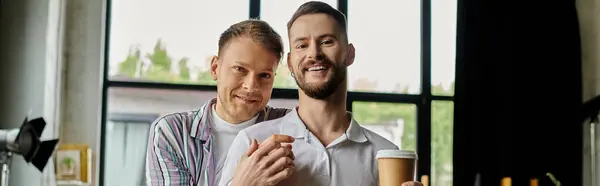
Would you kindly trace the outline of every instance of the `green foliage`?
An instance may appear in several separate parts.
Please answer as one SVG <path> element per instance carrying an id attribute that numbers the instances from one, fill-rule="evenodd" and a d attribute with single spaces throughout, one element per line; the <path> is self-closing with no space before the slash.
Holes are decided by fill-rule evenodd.
<path id="1" fill-rule="evenodd" d="M 210 71 L 200 71 L 199 74 L 198 78 L 194 83 L 194 84 L 209 85 L 216 85 L 217 83 L 217 81 L 212 80 L 212 77 Z"/>
<path id="2" fill-rule="evenodd" d="M 194 84 L 213 85 L 217 84 L 212 79 L 209 71 L 202 71 L 196 72 L 199 77 L 195 80 L 191 80 L 191 70 L 188 66 L 190 59 L 187 57 L 183 57 L 177 61 L 176 60 L 178 69 L 174 69 L 172 64 L 174 60 L 169 54 L 163 42 L 159 39 L 156 43 L 151 53 L 146 53 L 142 58 L 140 49 L 136 48 L 129 52 L 129 54 L 124 61 L 119 64 L 118 70 L 118 74 L 122 76 L 145 80 L 160 82 L 177 83 Z M 144 71 L 142 71 L 142 64 L 143 59 L 151 62 L 151 66 Z"/>
<path id="3" fill-rule="evenodd" d="M 189 70 L 191 70 L 187 67 L 189 59 L 190 58 L 184 57 L 180 59 L 178 63 L 179 69 L 179 74 L 181 78 L 185 79 L 189 79 L 190 77 L 190 75 Z"/>
<path id="4" fill-rule="evenodd" d="M 402 143 L 400 147 L 401 149 L 410 150 L 416 150 L 416 106 L 412 104 L 381 103 L 367 102 L 354 102 L 353 105 L 353 116 L 359 123 L 364 125 L 380 123 L 385 122 L 394 122 L 399 119 L 404 120 L 404 132 L 402 136 Z"/>
<path id="5" fill-rule="evenodd" d="M 276 73 L 273 87 L 276 88 L 285 88 L 296 89 L 298 88 L 295 81 L 291 75 L 291 74 L 286 64 L 281 63 L 277 69 Z"/>
<path id="6" fill-rule="evenodd" d="M 62 159 L 62 163 L 68 166 L 71 166 L 74 162 L 73 158 L 69 157 L 66 157 Z"/>
<path id="7" fill-rule="evenodd" d="M 140 55 L 140 50 L 137 46 L 135 49 L 129 51 L 129 54 L 124 61 L 119 64 L 118 69 L 120 73 L 120 74 L 132 77 L 136 77 L 136 72 L 138 72 L 138 65 L 141 64 Z"/>
<path id="8" fill-rule="evenodd" d="M 452 170 L 453 136 L 453 125 L 454 105 L 452 101 L 432 101 L 431 125 L 432 123 L 431 148 L 432 152 L 431 157 L 431 161 L 432 165 L 431 169 L 432 175 L 431 174 L 432 181 L 437 185 L 452 185 Z M 436 89 L 442 89 L 440 85 L 432 88 L 432 91 Z"/>
<path id="9" fill-rule="evenodd" d="M 154 53 L 147 53 L 146 56 L 152 63 L 152 69 L 156 71 L 169 71 L 171 67 L 171 59 L 169 55 L 168 56 L 167 51 L 165 47 L 162 43 L 161 39 L 159 39 L 155 45 L 153 52 Z"/>
<path id="10" fill-rule="evenodd" d="M 448 90 L 443 89 L 443 88 L 438 88 L 441 87 L 443 86 L 441 84 L 435 85 L 433 86 L 435 87 L 439 87 L 436 89 L 435 90 L 432 86 L 432 95 L 441 96 L 453 96 L 454 94 L 454 90 L 455 84 L 453 81 L 450 86 L 450 89 Z"/>

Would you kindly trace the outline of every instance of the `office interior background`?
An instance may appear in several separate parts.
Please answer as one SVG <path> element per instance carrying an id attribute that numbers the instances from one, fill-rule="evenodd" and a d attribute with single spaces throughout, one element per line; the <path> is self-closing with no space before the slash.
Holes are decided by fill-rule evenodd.
<path id="1" fill-rule="evenodd" d="M 471 185 L 478 181 L 483 185 L 499 185 L 502 178 L 511 177 L 514 185 L 529 185 L 530 178 L 538 178 L 542 186 L 551 184 L 545 173 L 552 172 L 565 185 L 592 185 L 600 173 L 591 171 L 598 167 L 592 141 L 600 141 L 591 137 L 590 122 L 581 118 L 580 106 L 600 93 L 600 0 L 589 0 L 535 3 L 521 3 L 493 0 L 486 1 L 468 0 L 325 0 L 347 16 L 349 40 L 356 46 L 356 59 L 348 74 L 348 108 L 359 123 L 393 142 L 403 149 L 415 150 L 419 153 L 418 177 L 426 175 L 433 186 Z M 285 51 L 289 51 L 286 24 L 291 15 L 304 0 L 88 0 L 2 0 L 0 4 L 0 51 L 4 59 L 2 63 L 2 128 L 16 128 L 25 116 L 43 116 L 49 124 L 42 137 L 60 137 L 62 143 L 82 143 L 91 146 L 94 157 L 92 186 L 144 185 L 144 158 L 150 124 L 161 115 L 197 108 L 216 94 L 216 82 L 211 80 L 208 67 L 210 56 L 216 54 L 219 34 L 233 23 L 250 18 L 258 18 L 271 24 L 284 39 Z M 12 185 L 56 185 L 53 162 L 41 174 L 21 159 L 15 157 L 10 181 Z M 297 103 L 297 88 L 285 64 L 280 63 L 270 105 L 278 107 L 294 107 Z"/>

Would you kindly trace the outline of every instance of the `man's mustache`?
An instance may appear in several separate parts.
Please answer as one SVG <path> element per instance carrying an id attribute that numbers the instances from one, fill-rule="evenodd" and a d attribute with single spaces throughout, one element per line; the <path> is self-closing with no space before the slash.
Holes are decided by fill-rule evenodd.
<path id="1" fill-rule="evenodd" d="M 319 60 L 309 60 L 302 63 L 301 64 L 301 69 L 305 69 L 309 66 L 317 64 L 321 64 L 325 66 L 333 67 L 337 67 L 333 62 L 327 59 L 323 59 Z"/>

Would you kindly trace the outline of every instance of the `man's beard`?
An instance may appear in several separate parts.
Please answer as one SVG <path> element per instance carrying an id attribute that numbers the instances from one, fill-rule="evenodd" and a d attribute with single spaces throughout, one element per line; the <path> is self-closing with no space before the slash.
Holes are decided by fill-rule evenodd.
<path id="1" fill-rule="evenodd" d="M 346 76 L 347 69 L 343 67 L 338 66 L 333 63 L 329 63 L 332 64 L 330 68 L 332 74 L 328 80 L 324 84 L 318 83 L 307 83 L 303 73 L 298 73 L 294 78 L 299 88 L 308 96 L 314 99 L 322 100 L 327 98 L 333 94 L 345 80 Z"/>

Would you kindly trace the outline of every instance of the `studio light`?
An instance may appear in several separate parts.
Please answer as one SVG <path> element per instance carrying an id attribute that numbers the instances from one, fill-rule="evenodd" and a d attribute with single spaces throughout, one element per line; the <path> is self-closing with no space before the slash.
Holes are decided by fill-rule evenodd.
<path id="1" fill-rule="evenodd" d="M 41 173 L 54 152 L 58 143 L 58 139 L 55 139 L 41 142 L 40 137 L 45 127 L 46 123 L 43 118 L 37 118 L 30 121 L 26 118 L 20 128 L 16 129 L 0 129 L 0 162 L 1 170 L 0 186 L 8 186 L 9 182 L 8 181 L 10 170 L 10 164 L 13 153 L 22 156 L 26 162 L 33 164 Z"/>

